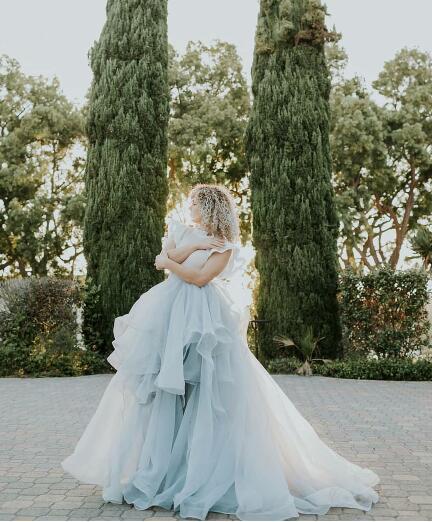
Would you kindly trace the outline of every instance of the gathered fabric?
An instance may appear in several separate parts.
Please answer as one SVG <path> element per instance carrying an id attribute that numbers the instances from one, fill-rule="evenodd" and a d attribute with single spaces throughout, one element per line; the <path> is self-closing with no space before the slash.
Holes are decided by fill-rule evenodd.
<path id="1" fill-rule="evenodd" d="M 222 278 L 216 278 L 200 288 L 170 273 L 169 277 L 140 296 L 128 313 L 115 319 L 113 349 L 107 360 L 116 369 L 90 421 L 71 455 L 62 462 L 63 469 L 81 481 L 102 486 L 102 498 L 108 502 L 133 504 L 137 510 L 157 506 L 178 511 L 180 516 L 204 520 L 210 511 L 236 515 L 240 520 L 283 520 L 305 514 L 325 514 L 332 507 L 349 507 L 368 511 L 379 498 L 373 487 L 380 481 L 377 474 L 348 461 L 325 444 L 249 349 L 246 336 L 245 314 L 230 295 Z M 203 231 L 177 223 L 169 229 L 178 246 L 196 238 Z M 185 261 L 200 267 L 211 254 L 208 249 Z M 224 276 L 236 265 L 233 261 Z M 231 243 L 224 247 L 236 251 Z"/>

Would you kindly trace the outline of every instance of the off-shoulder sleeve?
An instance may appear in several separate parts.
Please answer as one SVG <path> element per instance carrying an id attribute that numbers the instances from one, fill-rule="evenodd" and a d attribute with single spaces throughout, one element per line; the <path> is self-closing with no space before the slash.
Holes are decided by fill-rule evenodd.
<path id="1" fill-rule="evenodd" d="M 217 252 L 221 253 L 227 250 L 232 249 L 234 253 L 234 251 L 240 248 L 238 244 L 226 241 L 222 247 L 217 247 L 210 249 L 210 256 L 213 252 Z"/>
<path id="2" fill-rule="evenodd" d="M 209 258 L 213 252 L 217 252 L 221 253 L 227 250 L 232 250 L 230 258 L 226 266 L 222 272 L 217 276 L 220 278 L 228 278 L 232 276 L 235 270 L 238 255 L 240 251 L 240 245 L 236 243 L 226 241 L 222 247 L 218 247 L 210 249 L 209 254 Z"/>

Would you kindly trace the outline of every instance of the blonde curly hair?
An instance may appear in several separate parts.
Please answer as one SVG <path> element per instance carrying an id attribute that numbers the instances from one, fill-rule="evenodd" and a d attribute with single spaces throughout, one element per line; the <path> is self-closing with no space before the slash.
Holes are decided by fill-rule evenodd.
<path id="1" fill-rule="evenodd" d="M 189 193 L 189 198 L 195 201 L 200 209 L 201 219 L 201 224 L 209 233 L 227 240 L 231 242 L 238 242 L 240 231 L 236 203 L 231 193 L 225 186 L 217 184 L 196 184 Z"/>

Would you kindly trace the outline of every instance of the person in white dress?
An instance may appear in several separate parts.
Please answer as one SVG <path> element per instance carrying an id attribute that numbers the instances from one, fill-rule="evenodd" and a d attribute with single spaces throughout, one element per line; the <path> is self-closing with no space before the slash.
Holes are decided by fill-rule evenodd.
<path id="1" fill-rule="evenodd" d="M 304 514 L 326 514 L 331 507 L 347 507 L 368 511 L 379 498 L 373 486 L 379 483 L 378 474 L 349 461 L 327 446 L 249 349 L 246 336 L 248 314 L 238 304 L 229 290 L 228 282 L 238 266 L 240 246 L 237 210 L 233 195 L 222 185 L 198 184 L 190 192 L 192 226 L 172 220 L 162 250 L 155 260 L 156 269 L 169 271 L 168 277 L 140 296 L 128 313 L 114 320 L 114 349 L 107 359 L 116 370 L 72 454 L 62 461 L 63 469 L 82 482 L 101 485 L 103 500 L 115 503 L 127 502 L 140 511 L 156 505 L 179 512 L 180 516 L 204 520 L 210 511 L 236 515 L 241 520 L 284 520 Z"/>

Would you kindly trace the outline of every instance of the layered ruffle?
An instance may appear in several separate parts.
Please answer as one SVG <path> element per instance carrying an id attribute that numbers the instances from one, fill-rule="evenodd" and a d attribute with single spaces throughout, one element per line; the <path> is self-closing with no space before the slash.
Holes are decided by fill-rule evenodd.
<path id="1" fill-rule="evenodd" d="M 380 481 L 374 472 L 351 463 L 327 447 L 247 347 L 242 313 L 224 290 L 223 284 L 213 281 L 200 288 L 170 274 L 168 279 L 141 295 L 128 314 L 116 318 L 114 326 L 114 350 L 107 359 L 117 372 L 111 380 L 94 415 L 72 454 L 62 464 L 65 470 L 84 482 L 102 485 L 104 500 L 116 503 L 127 502 L 142 510 L 155 505 L 178 511 L 181 516 L 204 520 L 210 511 L 232 514 L 243 520 L 281 520 L 296 517 L 301 513 L 324 514 L 332 507 L 351 507 L 368 511 L 379 496 L 371 487 Z"/>

